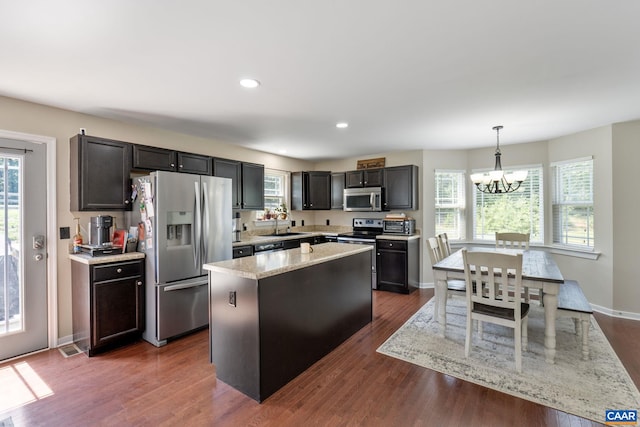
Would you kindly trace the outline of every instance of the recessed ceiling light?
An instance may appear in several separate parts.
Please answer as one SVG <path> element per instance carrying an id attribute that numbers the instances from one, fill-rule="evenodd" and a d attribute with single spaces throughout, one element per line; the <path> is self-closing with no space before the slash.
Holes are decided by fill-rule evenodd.
<path id="1" fill-rule="evenodd" d="M 346 122 L 338 122 L 336 125 L 337 128 L 342 129 L 346 128 L 350 125 Z"/>
<path id="2" fill-rule="evenodd" d="M 257 88 L 260 84 L 260 82 L 258 80 L 246 78 L 247 79 L 242 79 L 240 80 L 240 84 L 242 87 L 249 88 Z"/>

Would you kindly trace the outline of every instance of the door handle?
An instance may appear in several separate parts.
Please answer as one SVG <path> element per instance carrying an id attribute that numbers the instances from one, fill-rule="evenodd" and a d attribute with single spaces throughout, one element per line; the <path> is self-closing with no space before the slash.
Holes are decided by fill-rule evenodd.
<path id="1" fill-rule="evenodd" d="M 33 249 L 39 250 L 44 249 L 45 243 L 45 239 L 44 235 L 37 235 L 33 236 Z"/>

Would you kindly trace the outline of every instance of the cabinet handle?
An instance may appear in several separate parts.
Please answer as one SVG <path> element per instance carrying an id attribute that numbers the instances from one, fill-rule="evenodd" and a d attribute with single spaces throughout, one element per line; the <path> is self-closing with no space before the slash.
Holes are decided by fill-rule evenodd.
<path id="1" fill-rule="evenodd" d="M 175 165 L 176 164 L 172 163 L 171 162 L 170 167 L 174 168 L 172 167 L 175 167 Z"/>
<path id="2" fill-rule="evenodd" d="M 139 286 L 140 286 L 144 283 L 140 280 L 138 280 L 137 282 L 136 280 L 136 285 Z"/>
<path id="3" fill-rule="evenodd" d="M 116 272 L 118 273 L 122 273 L 122 269 L 121 268 L 117 268 Z"/>
<path id="4" fill-rule="evenodd" d="M 127 205 L 129 204 L 129 200 L 128 199 L 124 201 L 124 204 Z"/>
<path id="5" fill-rule="evenodd" d="M 182 164 L 178 166 L 180 167 L 178 168 L 181 168 L 182 170 L 183 166 Z"/>

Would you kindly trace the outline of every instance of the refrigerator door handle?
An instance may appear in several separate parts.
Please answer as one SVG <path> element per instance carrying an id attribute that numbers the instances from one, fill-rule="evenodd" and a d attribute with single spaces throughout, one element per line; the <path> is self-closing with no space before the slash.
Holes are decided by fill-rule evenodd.
<path id="1" fill-rule="evenodd" d="M 194 221 L 195 223 L 193 228 L 192 226 L 192 239 L 193 255 L 194 267 L 198 268 L 200 256 L 201 236 L 201 195 L 199 186 L 199 182 L 195 182 L 194 201 L 194 211 L 195 217 Z"/>
<path id="2" fill-rule="evenodd" d="M 207 183 L 205 182 L 202 183 L 204 200 L 203 205 L 202 230 L 201 240 L 203 243 L 203 252 L 202 263 L 208 262 L 208 244 L 210 232 L 210 226 L 211 219 L 209 213 L 209 203 Z"/>

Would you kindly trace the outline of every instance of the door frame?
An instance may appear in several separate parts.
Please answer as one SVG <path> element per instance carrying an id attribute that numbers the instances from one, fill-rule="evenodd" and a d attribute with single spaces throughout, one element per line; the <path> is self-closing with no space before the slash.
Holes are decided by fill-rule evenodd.
<path id="1" fill-rule="evenodd" d="M 53 137 L 16 132 L 0 129 L 0 138 L 44 144 L 46 153 L 46 178 L 47 182 L 46 186 L 47 208 L 46 240 L 47 292 L 48 320 L 48 331 L 47 335 L 48 349 L 57 347 L 58 333 L 58 321 L 57 274 L 57 262 L 58 264 L 56 225 L 57 227 L 56 167 L 57 139 Z"/>

